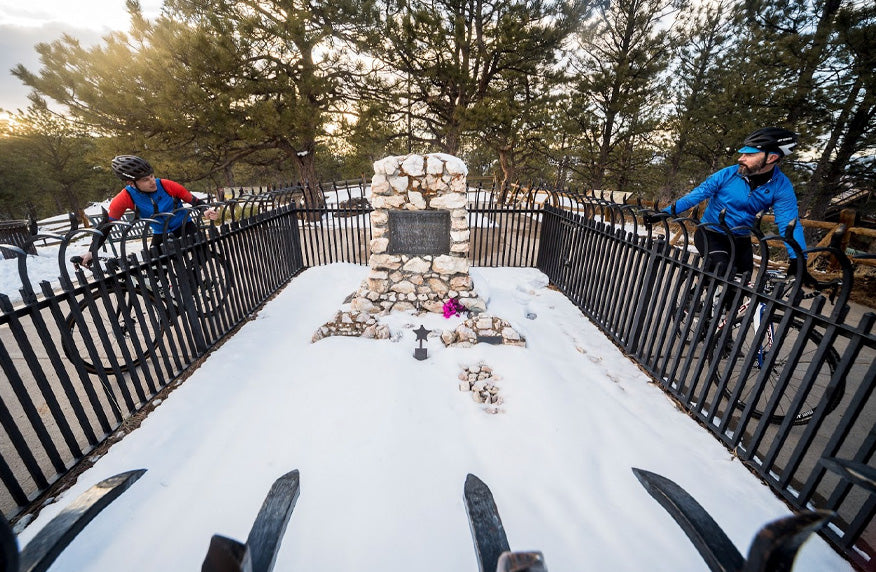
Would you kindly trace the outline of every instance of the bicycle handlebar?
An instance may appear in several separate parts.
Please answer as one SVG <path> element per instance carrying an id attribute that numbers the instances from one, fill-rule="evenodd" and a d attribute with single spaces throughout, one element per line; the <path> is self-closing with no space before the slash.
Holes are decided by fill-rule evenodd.
<path id="1" fill-rule="evenodd" d="M 112 265 L 112 261 L 119 260 L 113 257 L 93 257 L 89 262 L 89 264 L 83 264 L 84 260 L 82 256 L 76 255 L 78 256 L 73 256 L 68 260 L 73 264 L 75 269 L 78 270 L 83 266 L 87 269 L 93 271 L 93 265 L 96 260 L 105 261 L 108 268 Z"/>

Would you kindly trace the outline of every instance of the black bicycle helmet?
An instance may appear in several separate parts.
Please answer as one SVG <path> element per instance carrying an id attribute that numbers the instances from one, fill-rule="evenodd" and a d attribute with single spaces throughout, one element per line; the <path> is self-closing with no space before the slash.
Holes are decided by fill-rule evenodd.
<path id="1" fill-rule="evenodd" d="M 777 153 L 783 156 L 788 155 L 797 144 L 798 137 L 795 133 L 781 128 L 773 127 L 765 127 L 757 130 L 750 134 L 743 142 L 743 147 L 738 151 L 741 153 L 753 153 L 765 151 L 769 153 Z"/>
<path id="2" fill-rule="evenodd" d="M 131 155 L 120 155 L 112 159 L 111 168 L 120 179 L 124 181 L 129 182 L 151 175 L 154 171 L 150 164 L 140 157 Z"/>

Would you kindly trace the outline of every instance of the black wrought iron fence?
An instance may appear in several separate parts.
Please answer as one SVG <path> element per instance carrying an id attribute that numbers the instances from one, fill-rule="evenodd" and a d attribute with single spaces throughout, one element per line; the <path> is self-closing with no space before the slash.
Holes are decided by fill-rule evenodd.
<path id="1" fill-rule="evenodd" d="M 0 384 L 0 510 L 11 518 L 39 499 L 58 479 L 77 465 L 187 368 L 203 356 L 263 302 L 304 268 L 294 207 L 286 203 L 281 192 L 269 197 L 236 199 L 223 205 L 229 222 L 134 254 L 125 254 L 125 241 L 120 242 L 123 256 L 93 264 L 93 272 L 70 272 L 67 258 L 88 246 L 76 246 L 76 239 L 96 231 L 76 228 L 61 236 L 51 236 L 59 245 L 60 285 L 41 282 L 38 295 L 29 282 L 24 250 L 16 247 L 3 247 L 19 256 L 23 287 L 21 300 L 13 305 L 9 297 L 0 293 L 0 367 L 4 382 Z M 44 239 L 43 234 L 31 237 L 32 242 Z M 241 211 L 250 216 L 237 218 Z"/>
<path id="2" fill-rule="evenodd" d="M 876 315 L 870 312 L 850 318 L 848 302 L 853 269 L 840 248 L 826 248 L 844 270 L 842 278 L 825 284 L 825 292 L 811 291 L 771 270 L 768 244 L 782 241 L 780 237 L 758 237 L 759 266 L 754 277 L 720 276 L 706 271 L 686 239 L 673 248 L 665 238 L 669 233 L 643 226 L 637 216 L 643 209 L 639 206 L 616 204 L 593 198 L 577 213 L 546 206 L 538 265 L 558 288 L 626 352 L 654 376 L 656 382 L 795 509 L 830 509 L 838 514 L 823 534 L 852 561 L 863 567 L 873 567 L 876 495 L 828 469 L 830 459 L 841 459 L 873 467 L 876 444 L 876 402 L 872 393 L 876 382 L 876 338 L 872 330 Z"/>

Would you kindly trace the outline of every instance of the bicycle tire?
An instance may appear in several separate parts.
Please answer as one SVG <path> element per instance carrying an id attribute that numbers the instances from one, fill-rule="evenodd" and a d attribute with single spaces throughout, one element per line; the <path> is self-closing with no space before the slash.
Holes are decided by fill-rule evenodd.
<path id="1" fill-rule="evenodd" d="M 196 297 L 196 305 L 198 317 L 203 318 L 210 317 L 223 308 L 227 302 L 229 290 L 232 286 L 232 275 L 231 268 L 222 254 L 211 249 L 207 249 L 205 259 L 201 260 L 198 252 L 189 253 L 186 264 L 190 271 L 193 282 L 192 287 Z"/>
<path id="2" fill-rule="evenodd" d="M 120 371 L 124 372 L 139 365 L 152 354 L 163 334 L 164 321 L 154 302 L 141 294 L 132 295 L 128 292 L 120 293 L 112 292 L 105 296 L 99 296 L 91 303 L 86 299 L 79 301 L 77 305 L 84 323 L 80 325 L 72 311 L 66 318 L 65 325 L 71 334 L 62 345 L 66 356 L 72 361 L 80 360 L 87 372 L 111 374 L 115 372 L 110 355 L 114 357 Z M 92 340 L 96 350 L 96 359 L 92 358 L 85 342 L 85 336 Z M 109 346 L 105 345 L 99 334 L 99 330 L 105 331 Z M 131 362 L 125 360 L 122 347 L 126 347 Z M 119 325 L 121 336 L 117 335 L 113 327 L 114 323 Z M 139 340 L 139 353 L 135 344 L 134 339 Z"/>
<path id="3" fill-rule="evenodd" d="M 798 335 L 778 343 L 779 354 L 775 359 L 773 370 L 765 379 L 766 386 L 761 393 L 757 403 L 752 409 L 752 417 L 759 419 L 763 417 L 764 411 L 776 388 L 776 382 L 786 366 L 794 368 L 785 391 L 769 419 L 770 423 L 778 424 L 783 422 L 805 374 L 810 368 L 811 360 L 823 338 L 821 333 L 810 329 L 806 337 L 805 344 L 796 363 L 788 366 L 788 355 L 793 348 L 803 323 L 795 320 L 789 326 L 789 335 L 796 331 Z M 766 349 L 762 358 L 756 358 L 750 371 L 743 376 L 741 370 L 746 357 L 751 351 L 755 334 L 754 328 L 750 328 L 740 348 L 739 354 L 729 375 L 728 385 L 724 388 L 724 396 L 731 397 L 740 379 L 744 385 L 735 407 L 743 410 L 747 407 L 761 371 L 759 364 L 770 350 Z M 831 347 L 826 354 L 814 381 L 793 422 L 794 425 L 804 425 L 812 419 L 836 370 L 840 355 Z M 724 351 L 713 351 L 710 360 L 717 356 L 720 361 L 713 378 L 714 383 L 719 383 L 721 374 L 726 368 L 726 362 L 742 322 L 741 317 L 732 322 L 731 337 L 724 346 Z M 840 379 L 827 402 L 826 413 L 833 411 L 839 404 L 845 392 L 845 380 Z M 782 315 L 772 315 L 770 321 L 777 325 L 782 319 Z M 720 331 L 714 335 L 720 336 Z"/>

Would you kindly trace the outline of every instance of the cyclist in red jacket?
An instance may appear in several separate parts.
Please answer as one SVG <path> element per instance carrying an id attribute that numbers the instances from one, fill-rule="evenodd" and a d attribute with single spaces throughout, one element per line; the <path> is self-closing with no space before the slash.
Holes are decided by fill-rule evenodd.
<path id="1" fill-rule="evenodd" d="M 188 211 L 178 210 L 183 202 L 196 206 L 206 203 L 190 193 L 183 185 L 167 179 L 159 179 L 154 176 L 154 170 L 146 160 L 132 155 L 119 155 L 112 160 L 111 167 L 118 177 L 128 184 L 111 200 L 108 211 L 109 221 L 120 220 L 127 210 L 138 210 L 142 216 L 157 220 L 151 224 L 153 233 L 152 245 L 156 246 L 162 243 L 168 233 L 178 237 L 196 232 L 197 228 Z M 104 235 L 96 238 L 98 248 L 107 239 L 106 222 L 97 227 Z M 219 212 L 214 207 L 204 211 L 204 217 L 210 220 L 218 220 Z M 82 263 L 89 267 L 92 260 L 92 249 L 82 256 Z"/>

